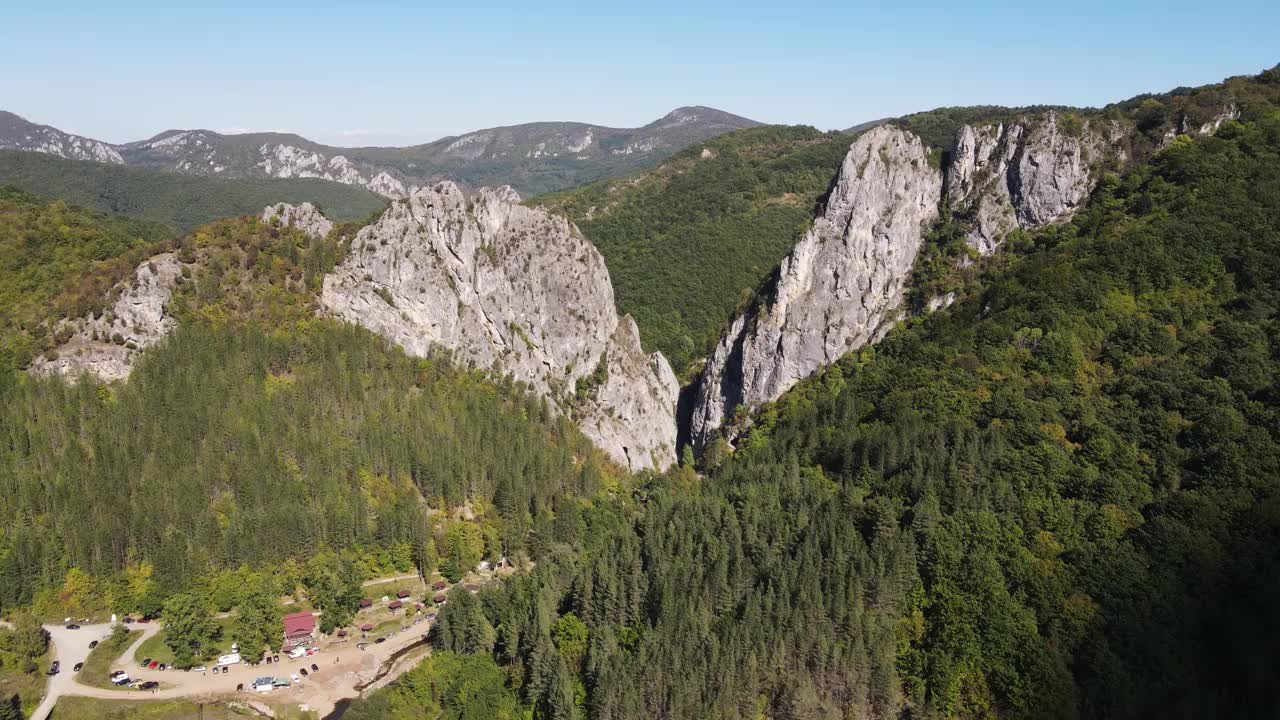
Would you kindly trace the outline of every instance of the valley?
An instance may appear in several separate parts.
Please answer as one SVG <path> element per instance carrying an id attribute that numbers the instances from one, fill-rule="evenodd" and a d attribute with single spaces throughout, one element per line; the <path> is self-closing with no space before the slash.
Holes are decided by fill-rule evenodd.
<path id="1" fill-rule="evenodd" d="M 114 712 L 205 712 L 258 698 L 277 717 L 397 720 L 412 718 L 1113 718 L 1265 715 L 1280 655 L 1274 546 L 1280 528 L 1280 66 L 1259 73 L 1093 107 L 943 107 L 833 131 L 760 124 L 698 105 L 637 129 L 549 122 L 486 130 L 409 148 L 334 148 L 289 135 L 173 131 L 118 146 L 1 116 L 0 203 L 0 610 L 0 682 L 12 691 L 0 719 Z M 113 614 L 150 619 L 110 666 L 161 683 L 150 693 L 117 690 L 65 668 L 37 692 L 45 667 L 84 662 Z M 227 673 L 144 670 L 140 653 L 178 668 L 206 666 L 234 649 L 254 658 L 297 643 L 320 652 L 281 663 L 286 674 L 317 664 L 306 678 L 260 696 L 246 689 L 273 668 L 237 664 Z"/>

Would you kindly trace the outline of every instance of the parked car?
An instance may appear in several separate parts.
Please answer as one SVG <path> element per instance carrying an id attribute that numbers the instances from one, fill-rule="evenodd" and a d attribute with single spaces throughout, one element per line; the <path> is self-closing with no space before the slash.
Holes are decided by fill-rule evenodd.
<path id="1" fill-rule="evenodd" d="M 67 630 L 75 630 L 80 629 L 80 625 L 74 623 L 70 623 L 65 626 Z"/>
<path id="2" fill-rule="evenodd" d="M 84 664 L 83 662 L 78 662 L 80 663 L 76 663 L 73 667 L 73 672 L 78 672 L 82 669 Z"/>
<path id="3" fill-rule="evenodd" d="M 142 617 L 137 620 L 138 624 L 139 623 L 145 624 L 150 622 L 150 618 L 145 616 Z"/>
<path id="4" fill-rule="evenodd" d="M 189 672 L 203 672 L 207 670 L 206 666 L 203 665 L 194 667 L 188 669 Z"/>
<path id="5" fill-rule="evenodd" d="M 159 671 L 164 671 L 168 669 L 168 665 L 165 663 L 160 663 L 158 667 Z"/>
<path id="6" fill-rule="evenodd" d="M 143 667 L 147 667 L 151 661 L 152 660 L 148 657 L 142 660 L 140 664 Z"/>
<path id="7" fill-rule="evenodd" d="M 293 682 L 300 682 L 300 678 L 299 673 L 296 672 L 291 674 L 291 678 Z"/>
<path id="8" fill-rule="evenodd" d="M 273 660 L 271 656 L 266 656 L 265 660 L 266 664 L 272 664 Z"/>
<path id="9" fill-rule="evenodd" d="M 60 662 L 55 660 L 51 664 L 47 672 L 48 675 L 55 675 L 59 672 L 60 668 Z"/>
<path id="10" fill-rule="evenodd" d="M 375 644 L 379 644 L 385 642 L 387 638 L 383 637 L 380 637 L 375 640 Z"/>
<path id="11" fill-rule="evenodd" d="M 318 672 L 318 668 L 317 664 L 312 663 L 310 667 L 313 672 Z"/>
<path id="12" fill-rule="evenodd" d="M 363 642 L 357 644 L 357 648 L 362 651 L 366 649 L 369 643 Z"/>
<path id="13" fill-rule="evenodd" d="M 310 676 L 308 670 L 304 667 L 305 668 L 300 668 L 299 673 L 304 677 Z"/>
<path id="14" fill-rule="evenodd" d="M 160 663 L 157 661 L 152 661 L 146 666 L 150 669 L 156 669 L 159 667 Z"/>
<path id="15" fill-rule="evenodd" d="M 155 681 L 147 681 L 142 683 L 139 687 L 143 690 L 147 690 L 158 687 L 159 683 Z"/>
<path id="16" fill-rule="evenodd" d="M 134 618 L 133 618 L 129 616 L 125 616 L 122 622 L 126 624 L 132 624 L 135 622 Z"/>
<path id="17" fill-rule="evenodd" d="M 100 641 L 96 640 L 92 640 L 88 645 L 89 649 L 93 649 L 96 648 Z"/>

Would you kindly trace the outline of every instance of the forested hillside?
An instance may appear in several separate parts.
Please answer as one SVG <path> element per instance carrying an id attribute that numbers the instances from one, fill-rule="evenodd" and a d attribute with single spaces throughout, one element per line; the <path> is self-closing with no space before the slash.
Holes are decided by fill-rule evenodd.
<path id="1" fill-rule="evenodd" d="M 157 609 L 164 598 L 229 567 L 276 568 L 330 550 L 367 558 L 368 568 L 402 571 L 415 564 L 428 569 L 465 545 L 471 568 L 483 556 L 537 556 L 552 508 L 562 496 L 589 497 L 614 482 L 594 448 L 575 429 L 513 383 L 458 369 L 445 356 L 415 361 L 367 331 L 314 317 L 320 280 L 344 252 L 352 228 L 341 225 L 324 239 L 248 217 L 219 221 L 164 245 L 183 265 L 168 312 L 180 322 L 176 335 L 146 354 L 126 384 L 102 385 L 87 377 L 76 384 L 27 376 L 8 363 L 0 376 L 0 610 L 32 603 L 39 612 Z M 27 257 L 52 308 L 70 301 L 79 313 L 100 311 L 103 289 L 95 278 L 100 266 L 85 267 L 99 240 L 105 256 L 127 253 L 132 240 L 115 221 L 57 203 L 45 206 L 20 195 L 24 231 L 49 227 L 76 251 L 64 250 L 43 234 L 20 234 L 42 250 Z M 447 511 L 465 505 L 476 519 L 463 542 L 448 538 Z M 74 267 L 86 274 L 80 285 L 56 292 Z M 124 578 L 146 567 L 145 592 Z M 67 233 L 73 223 L 85 225 L 83 234 Z M 33 317 L 60 313 L 33 307 Z M 5 327 L 6 343 L 22 329 Z"/>
<path id="2" fill-rule="evenodd" d="M 0 184 L 10 184 L 44 197 L 61 200 L 104 211 L 156 222 L 182 233 L 221 218 L 259 212 L 266 206 L 280 202 L 298 203 L 311 202 L 321 207 L 330 219 L 343 221 L 364 219 L 386 206 L 382 198 L 362 188 L 314 178 L 248 178 L 228 179 L 187 175 L 160 170 L 64 159 L 41 153 L 0 149 Z"/>
<path id="3" fill-rule="evenodd" d="M 171 236 L 171 230 L 159 224 L 107 215 L 58 201 L 46 201 L 10 186 L 0 186 L 0 375 L 15 366 L 25 366 L 33 354 L 54 343 L 47 321 L 75 311 L 69 298 L 79 293 L 97 295 L 109 288 L 94 284 L 94 278 L 119 278 Z"/>
<path id="4" fill-rule="evenodd" d="M 764 409 L 734 456 L 705 458 L 709 475 L 701 481 L 688 469 L 655 479 L 627 499 L 555 516 L 557 548 L 531 575 L 444 608 L 437 637 L 440 650 L 492 656 L 525 707 L 540 718 L 937 717 L 1270 717 L 1280 676 L 1280 553 L 1280 326 L 1280 113 L 1226 126 L 1214 137 L 1182 138 L 1124 177 L 1109 175 L 1074 221 L 1011 246 L 1009 262 L 948 311 L 902 325 L 874 350 L 857 351 Z M 425 709 L 455 703 L 430 716 L 463 717 L 457 667 L 451 659 L 438 675 L 382 691 L 355 708 Z M 485 697 L 500 698 L 495 676 L 477 659 L 466 676 Z"/>
<path id="5" fill-rule="evenodd" d="M 747 300 L 790 249 L 814 215 L 815 207 L 824 197 L 851 139 L 845 135 L 819 132 L 807 127 L 764 127 L 730 133 L 689 148 L 655 170 L 633 178 L 599 183 L 532 201 L 564 212 L 601 251 L 609 267 L 620 311 L 634 315 L 646 349 L 663 351 L 678 374 L 708 353 L 737 306 Z"/>

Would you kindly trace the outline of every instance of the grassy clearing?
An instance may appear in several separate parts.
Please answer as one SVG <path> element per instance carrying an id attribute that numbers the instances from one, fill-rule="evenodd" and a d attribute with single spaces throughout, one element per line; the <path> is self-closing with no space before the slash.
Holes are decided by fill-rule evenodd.
<path id="1" fill-rule="evenodd" d="M 138 647 L 134 654 L 135 660 L 139 662 L 146 658 L 163 663 L 172 664 L 174 660 L 174 655 L 172 651 L 165 643 L 165 632 L 162 630 L 149 638 Z M 231 636 L 231 630 L 235 621 L 234 617 L 214 619 L 216 623 L 222 627 L 222 638 L 219 643 L 217 649 L 218 654 L 229 652 L 232 643 Z"/>
<path id="2" fill-rule="evenodd" d="M 0 702 L 8 702 L 14 695 L 18 696 L 25 716 L 30 714 L 38 704 L 43 695 L 46 684 L 46 678 L 45 674 L 50 662 L 50 657 L 47 653 L 36 660 L 37 668 L 33 673 L 27 674 L 15 668 L 0 667 Z"/>
<path id="3" fill-rule="evenodd" d="M 363 589 L 363 596 L 377 601 L 384 596 L 394 599 L 398 590 L 408 590 L 411 594 L 411 599 L 418 602 L 425 596 L 427 586 L 419 577 L 408 580 L 389 581 L 368 586 Z"/>
<path id="4" fill-rule="evenodd" d="M 50 717 L 56 720 L 81 720 L 87 718 L 98 720 L 242 720 L 246 716 L 220 703 L 199 703 L 183 699 L 155 701 L 120 701 L 78 697 L 65 697 L 58 702 Z M 294 719 L 308 717 L 295 712 L 276 715 L 279 718 Z"/>
<path id="5" fill-rule="evenodd" d="M 136 642 L 142 631 L 138 630 L 132 630 L 117 643 L 111 636 L 101 642 L 98 646 L 91 651 L 77 679 L 82 683 L 96 687 L 109 688 L 115 688 L 109 681 L 108 676 L 114 666 L 128 647 Z"/>

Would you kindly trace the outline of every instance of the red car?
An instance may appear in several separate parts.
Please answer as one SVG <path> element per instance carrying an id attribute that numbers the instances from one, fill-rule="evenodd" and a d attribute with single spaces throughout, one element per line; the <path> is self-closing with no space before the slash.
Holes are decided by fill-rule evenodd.
<path id="1" fill-rule="evenodd" d="M 150 669 L 156 669 L 159 665 L 158 661 L 151 661 L 147 667 Z"/>

